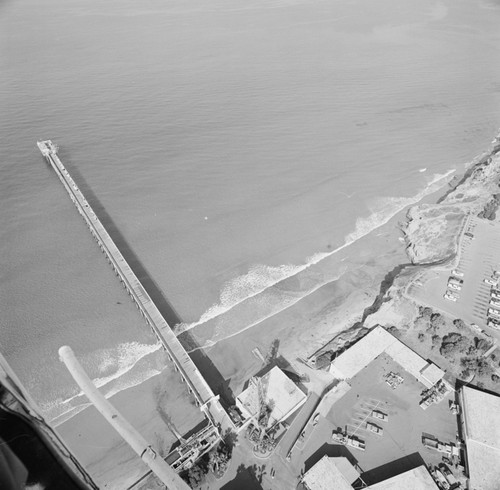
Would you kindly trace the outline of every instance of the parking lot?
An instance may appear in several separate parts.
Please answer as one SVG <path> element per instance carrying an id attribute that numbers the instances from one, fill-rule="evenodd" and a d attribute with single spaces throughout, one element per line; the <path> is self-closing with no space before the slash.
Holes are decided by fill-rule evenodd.
<path id="1" fill-rule="evenodd" d="M 459 263 L 455 270 L 458 274 L 457 278 L 463 282 L 460 290 L 448 288 L 449 277 L 453 275 L 451 270 L 432 270 L 421 273 L 418 278 L 411 283 L 407 290 L 407 294 L 419 303 L 424 304 L 441 311 L 454 318 L 459 318 L 469 324 L 476 324 L 488 334 L 500 340 L 500 330 L 495 329 L 487 326 L 487 316 L 491 298 L 491 285 L 483 281 L 491 277 L 495 270 L 500 270 L 500 224 L 476 218 L 471 218 L 459 245 Z M 444 297 L 447 291 L 454 294 L 456 301 L 449 300 Z"/>
<path id="2" fill-rule="evenodd" d="M 351 380 L 352 389 L 333 406 L 327 418 L 334 428 L 340 428 L 359 439 L 365 441 L 366 449 L 362 451 L 348 447 L 362 469 L 367 471 L 418 451 L 427 464 L 438 464 L 444 454 L 425 448 L 422 443 L 422 433 L 429 434 L 443 442 L 456 442 L 457 418 L 449 411 L 449 401 L 454 399 L 454 392 L 448 395 L 438 404 L 433 404 L 424 410 L 419 406 L 421 394 L 425 387 L 421 384 L 386 354 L 382 354 Z M 384 376 L 391 372 L 399 373 L 404 381 L 393 390 L 386 382 Z M 371 417 L 372 410 L 377 410 L 388 415 L 386 421 Z M 372 423 L 384 430 L 382 434 L 374 433 L 367 428 L 366 422 Z"/>

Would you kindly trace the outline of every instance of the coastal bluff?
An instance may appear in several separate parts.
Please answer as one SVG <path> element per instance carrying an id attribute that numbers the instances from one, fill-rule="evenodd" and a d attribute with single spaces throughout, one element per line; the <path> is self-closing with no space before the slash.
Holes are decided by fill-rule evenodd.
<path id="1" fill-rule="evenodd" d="M 450 261 L 456 256 L 459 238 L 468 215 L 479 216 L 498 221 L 499 218 L 495 212 L 499 203 L 498 194 L 500 190 L 500 142 L 496 139 L 491 150 L 470 167 L 457 185 L 453 188 L 436 204 L 423 204 L 411 207 L 407 213 L 407 220 L 401 227 L 406 244 L 406 254 L 413 264 L 438 264 Z"/>

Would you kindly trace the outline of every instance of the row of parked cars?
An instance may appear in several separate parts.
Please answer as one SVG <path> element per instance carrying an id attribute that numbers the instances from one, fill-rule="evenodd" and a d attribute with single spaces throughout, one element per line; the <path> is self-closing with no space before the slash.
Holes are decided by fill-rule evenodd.
<path id="1" fill-rule="evenodd" d="M 444 295 L 444 298 L 450 301 L 456 302 L 460 296 L 460 292 L 462 288 L 464 274 L 457 270 L 453 270 L 448 280 L 447 289 Z"/>
<path id="2" fill-rule="evenodd" d="M 499 284 L 500 280 L 500 271 L 494 271 L 490 278 L 483 279 L 485 280 L 483 281 L 491 286 L 490 293 L 490 298 L 489 305 L 487 313 L 487 325 L 492 328 L 499 329 L 500 331 L 500 288 Z"/>

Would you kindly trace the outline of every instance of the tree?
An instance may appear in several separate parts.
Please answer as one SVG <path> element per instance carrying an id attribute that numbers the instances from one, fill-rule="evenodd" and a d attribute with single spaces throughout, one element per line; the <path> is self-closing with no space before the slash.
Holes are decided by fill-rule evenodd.
<path id="1" fill-rule="evenodd" d="M 204 483 L 206 475 L 206 469 L 199 464 L 196 464 L 188 470 L 187 478 L 189 484 L 193 489 L 200 487 Z"/>
<path id="2" fill-rule="evenodd" d="M 442 339 L 440 350 L 441 355 L 448 357 L 453 357 L 457 353 L 462 352 L 462 353 L 466 352 L 470 345 L 468 339 L 457 332 L 452 332 L 449 334 L 445 335 Z"/>
<path id="3" fill-rule="evenodd" d="M 425 318 L 421 317 L 419 317 L 415 320 L 414 325 L 415 330 L 427 330 L 429 326 L 429 320 Z"/>
<path id="4" fill-rule="evenodd" d="M 420 306 L 419 309 L 419 317 L 424 319 L 430 321 L 431 317 L 433 313 L 431 308 L 430 307 L 426 307 Z"/>
<path id="5" fill-rule="evenodd" d="M 386 330 L 394 336 L 394 337 L 399 338 L 401 337 L 401 334 L 399 330 L 396 326 L 391 326 L 386 329 Z"/>
<path id="6" fill-rule="evenodd" d="M 489 342 L 482 338 L 480 339 L 476 337 L 474 340 L 476 349 L 480 351 L 485 352 L 487 351 L 491 344 Z"/>
<path id="7" fill-rule="evenodd" d="M 461 330 L 466 328 L 466 325 L 464 321 L 460 319 L 455 319 L 454 321 L 453 319 L 453 324 L 457 329 Z"/>
<path id="8" fill-rule="evenodd" d="M 228 467 L 229 460 L 230 458 L 227 449 L 223 443 L 220 443 L 217 447 L 210 451 L 208 458 L 208 466 L 214 473 L 217 477 L 221 477 L 226 471 Z"/>
<path id="9" fill-rule="evenodd" d="M 432 348 L 434 348 L 438 346 L 441 342 L 441 337 L 438 335 L 436 334 L 432 336 Z"/>
<path id="10" fill-rule="evenodd" d="M 477 375 L 482 376 L 490 377 L 494 371 L 492 366 L 488 361 L 481 357 L 469 357 L 468 356 L 460 358 L 460 365 L 472 373 L 476 373 Z"/>
<path id="11" fill-rule="evenodd" d="M 430 322 L 430 329 L 431 329 L 435 332 L 439 330 L 440 328 L 445 326 L 446 324 L 445 318 L 440 314 L 438 313 L 434 313 L 431 315 Z"/>

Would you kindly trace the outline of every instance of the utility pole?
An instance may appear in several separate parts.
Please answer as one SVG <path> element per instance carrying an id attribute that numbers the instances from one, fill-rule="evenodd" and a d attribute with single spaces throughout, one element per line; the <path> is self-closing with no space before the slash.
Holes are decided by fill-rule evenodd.
<path id="1" fill-rule="evenodd" d="M 159 479 L 159 480 L 165 484 L 168 490 L 190 490 L 189 485 L 156 453 L 152 447 L 142 436 L 113 406 L 99 391 L 87 374 L 76 358 L 72 350 L 69 346 L 64 346 L 59 349 L 59 354 L 61 359 L 78 385 L 96 408 L 127 443 L 142 459 Z"/>

